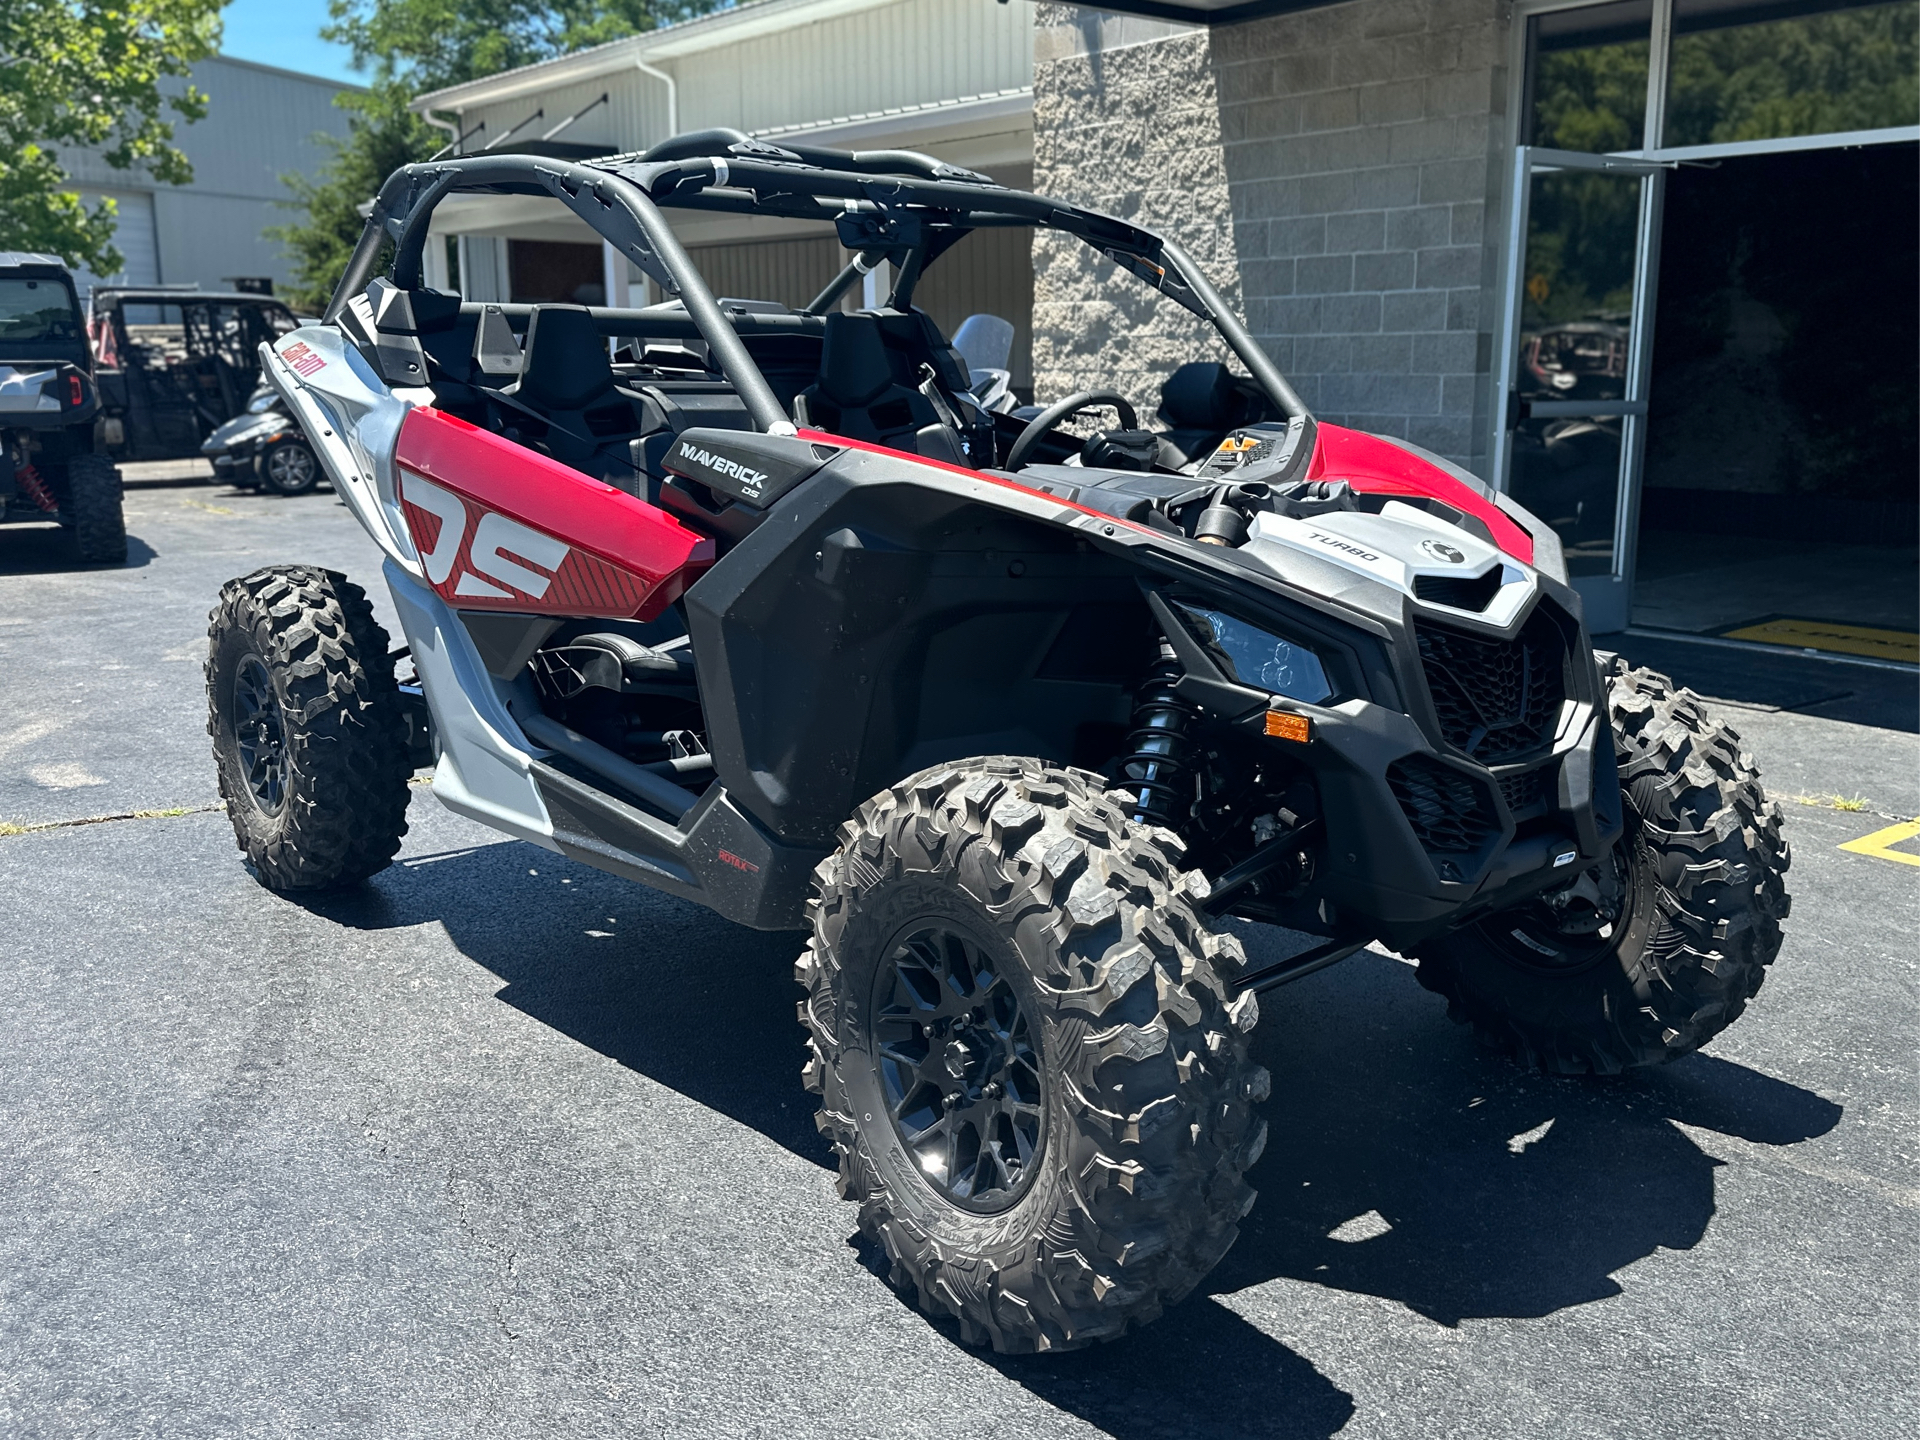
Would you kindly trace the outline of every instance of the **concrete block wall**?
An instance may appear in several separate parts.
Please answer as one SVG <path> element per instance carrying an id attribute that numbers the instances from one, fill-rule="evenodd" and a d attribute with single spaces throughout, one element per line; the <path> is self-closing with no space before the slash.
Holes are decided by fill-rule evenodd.
<path id="1" fill-rule="evenodd" d="M 1495 258 L 1487 220 L 1502 178 L 1507 29 L 1498 0 L 1352 0 L 1348 3 L 1206 30 L 1105 17 L 1064 6 L 1042 6 L 1036 40 L 1035 104 L 1036 187 L 1160 227 L 1189 246 L 1320 418 L 1409 439 L 1474 468 L 1484 464 L 1490 426 L 1486 380 L 1497 313 Z M 1089 266 L 1056 263 L 1058 243 L 1036 254 L 1037 395 L 1057 394 L 1127 347 L 1095 327 L 1074 333 L 1096 309 Z M 1139 359 L 1161 359 L 1160 317 L 1154 314 Z M 1178 319 L 1165 325 L 1167 343 L 1192 328 Z M 1122 366 L 1123 387 L 1137 391 L 1144 379 Z"/>

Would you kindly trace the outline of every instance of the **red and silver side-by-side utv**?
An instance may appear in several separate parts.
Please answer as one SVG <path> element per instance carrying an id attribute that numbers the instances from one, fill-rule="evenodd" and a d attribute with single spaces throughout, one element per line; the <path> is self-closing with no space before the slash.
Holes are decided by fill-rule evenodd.
<path id="1" fill-rule="evenodd" d="M 713 131 L 590 164 L 492 154 L 407 167 L 388 180 L 325 321 L 274 343 L 265 364 L 335 486 L 380 548 L 405 645 L 394 654 L 358 585 L 319 568 L 277 565 L 228 583 L 214 612 L 207 674 L 215 757 L 238 843 L 264 884 L 289 891 L 361 881 L 396 854 L 416 765 L 443 804 L 500 831 L 764 929 L 807 931 L 797 965 L 810 1087 L 861 1224 L 922 1308 L 1003 1351 L 1066 1348 L 1120 1335 L 1184 1296 L 1230 1246 L 1251 1203 L 1270 1077 L 1248 1057 L 1259 994 L 1378 942 L 1410 957 L 1452 1013 L 1527 1065 L 1606 1073 L 1687 1054 L 1739 1017 L 1780 947 L 1788 850 L 1738 737 L 1662 677 L 1593 652 L 1552 530 L 1460 469 L 1407 443 L 1318 423 L 1180 247 L 1142 228 L 906 152 L 836 153 Z M 1211 323 L 1229 363 L 1201 359 L 1170 376 L 1157 430 L 1111 389 L 1065 396 L 1035 413 L 984 404 L 968 367 L 913 297 L 922 275 L 976 229 L 1051 227 L 1102 251 L 1114 286 L 1148 286 Z M 469 303 L 423 286 L 422 251 L 435 205 L 469 193 L 546 197 L 590 226 L 673 298 L 641 309 Z M 808 306 L 714 298 L 661 213 L 673 206 L 829 225 L 853 259 Z M 1233 931 L 1263 921 L 1319 938 L 1293 959 L 1252 969 Z M 885 305 L 855 310 L 846 297 L 885 261 L 894 280 Z M 1066 422 L 1098 410 L 1118 423 L 1070 433 Z"/>

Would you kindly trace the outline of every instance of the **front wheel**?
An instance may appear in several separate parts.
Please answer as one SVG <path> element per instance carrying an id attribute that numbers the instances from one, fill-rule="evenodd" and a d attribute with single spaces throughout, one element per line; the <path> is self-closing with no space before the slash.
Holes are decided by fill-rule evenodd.
<path id="1" fill-rule="evenodd" d="M 1697 1049 L 1740 1017 L 1778 952 L 1790 904 L 1783 878 L 1791 862 L 1778 806 L 1766 800 L 1750 755 L 1741 751 L 1735 731 L 1712 720 L 1697 698 L 1653 672 L 1610 661 L 1609 701 L 1626 821 L 1625 832 L 1603 864 L 1556 889 L 1422 945 L 1418 952 L 1420 982 L 1448 999 L 1450 1016 L 1529 1067 L 1557 1073 L 1608 1073 L 1664 1062 Z"/>
<path id="2" fill-rule="evenodd" d="M 817 872 L 812 941 L 797 966 L 811 1051 L 804 1080 L 823 1100 L 818 1122 L 838 1153 L 841 1195 L 860 1204 L 860 1228 L 890 1259 L 893 1281 L 932 1315 L 957 1319 L 962 1339 L 1007 1352 L 1065 1349 L 1119 1336 L 1185 1296 L 1230 1247 L 1254 1196 L 1241 1177 L 1263 1148 L 1266 1128 L 1253 1111 L 1270 1084 L 1246 1050 L 1258 1004 L 1228 988 L 1245 961 L 1237 940 L 1211 931 L 1194 905 L 1205 883 L 1180 871 L 1177 838 L 1130 822 L 1096 776 L 1025 759 L 989 758 L 924 770 L 864 804 Z"/>
<path id="3" fill-rule="evenodd" d="M 239 846 L 264 885 L 280 891 L 315 890 L 351 884 L 386 867 L 405 833 L 410 757 L 407 722 L 386 639 L 362 590 L 337 573 L 306 566 L 280 566 L 228 582 L 210 619 L 207 677 L 209 719 L 218 783 Z"/>

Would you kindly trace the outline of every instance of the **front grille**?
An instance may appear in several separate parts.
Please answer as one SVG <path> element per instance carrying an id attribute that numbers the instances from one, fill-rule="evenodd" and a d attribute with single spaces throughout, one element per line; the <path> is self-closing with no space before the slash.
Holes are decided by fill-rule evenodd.
<path id="1" fill-rule="evenodd" d="M 1424 756 L 1409 756 L 1393 763 L 1387 770 L 1388 783 L 1424 850 L 1437 854 L 1469 854 L 1502 829 L 1485 788 L 1468 776 Z"/>
<path id="2" fill-rule="evenodd" d="M 1544 774 L 1540 769 L 1496 778 L 1499 789 L 1508 808 L 1517 818 L 1541 804 L 1544 790 Z"/>
<path id="3" fill-rule="evenodd" d="M 1566 693 L 1564 645 L 1560 630 L 1538 610 L 1514 641 L 1500 641 L 1433 625 L 1415 625 L 1415 634 L 1431 697 L 1446 742 L 1488 765 L 1521 756 L 1550 743 Z"/>
<path id="4" fill-rule="evenodd" d="M 1483 612 L 1501 588 L 1503 580 L 1502 568 L 1496 566 L 1483 576 L 1468 578 L 1440 575 L 1420 575 L 1413 578 L 1414 595 L 1422 601 L 1475 613 Z"/>

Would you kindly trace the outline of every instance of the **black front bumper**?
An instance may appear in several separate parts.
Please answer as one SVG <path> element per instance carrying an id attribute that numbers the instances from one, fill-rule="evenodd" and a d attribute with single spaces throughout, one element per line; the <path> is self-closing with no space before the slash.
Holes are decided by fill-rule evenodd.
<path id="1" fill-rule="evenodd" d="M 1314 886 L 1326 928 L 1342 933 L 1364 930 L 1400 950 L 1477 914 L 1502 908 L 1574 875 L 1603 856 L 1621 831 L 1621 803 L 1604 688 L 1571 591 L 1542 576 L 1533 604 L 1504 631 L 1409 604 L 1375 634 L 1350 633 L 1358 682 L 1323 707 L 1277 702 L 1310 718 L 1313 739 L 1297 752 L 1318 783 L 1325 844 Z"/>

